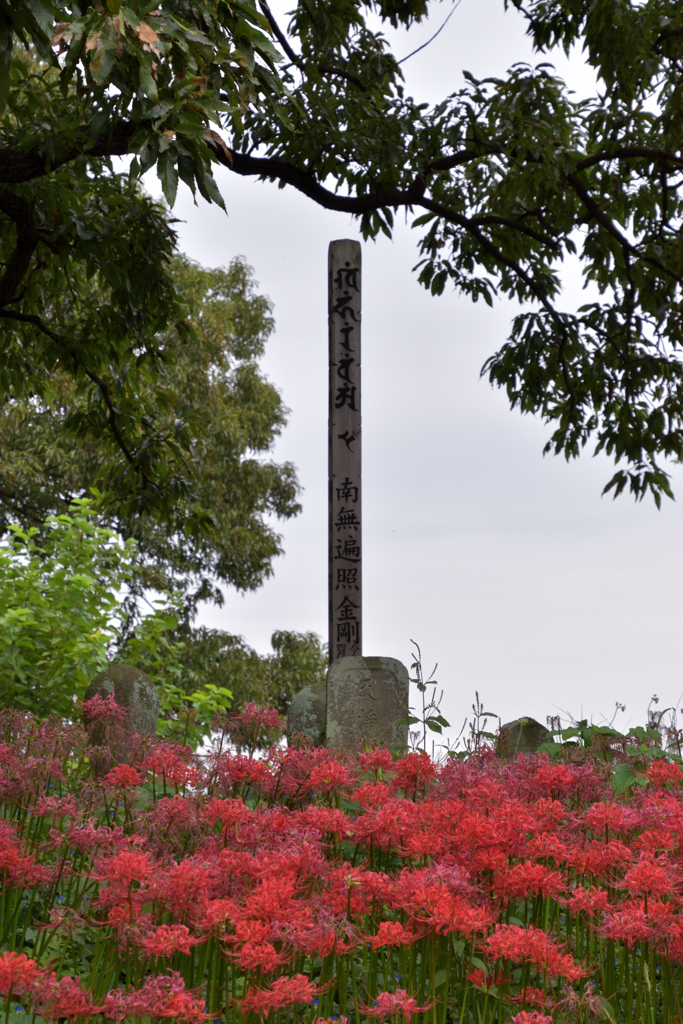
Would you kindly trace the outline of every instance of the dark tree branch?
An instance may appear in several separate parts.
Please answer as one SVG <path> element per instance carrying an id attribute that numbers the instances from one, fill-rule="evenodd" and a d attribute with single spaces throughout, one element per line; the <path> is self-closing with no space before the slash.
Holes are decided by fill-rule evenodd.
<path id="1" fill-rule="evenodd" d="M 28 269 L 34 252 L 39 242 L 39 237 L 31 207 L 22 197 L 8 190 L 0 189 L 0 211 L 13 221 L 17 230 L 17 243 L 5 267 L 5 271 L 0 281 L 0 307 L 6 306 L 15 299 L 17 291 Z"/>
<path id="2" fill-rule="evenodd" d="M 480 148 L 469 148 L 447 157 L 438 158 L 426 165 L 424 174 L 441 171 L 449 170 L 468 163 L 483 156 L 495 155 L 499 155 L 503 152 L 503 148 L 499 146 L 488 146 L 485 152 L 482 152 Z"/>
<path id="3" fill-rule="evenodd" d="M 669 151 L 644 147 L 621 147 L 610 152 L 602 152 L 586 158 L 576 164 L 576 171 L 582 171 L 603 162 L 609 162 L 616 159 L 649 159 L 655 162 L 667 162 L 683 166 L 683 157 Z"/>
<path id="4" fill-rule="evenodd" d="M 107 384 L 98 374 L 84 367 L 85 374 L 99 388 L 108 411 L 107 421 L 110 429 L 120 449 L 131 466 L 141 473 L 146 485 L 148 481 L 146 473 L 138 466 L 135 458 L 128 447 L 121 433 L 118 423 L 116 409 Z M 70 357 L 81 363 L 70 345 L 58 334 L 49 328 L 39 316 L 32 314 L 24 314 L 15 310 L 0 309 L 0 318 L 10 319 L 33 325 L 68 353 Z"/>
<path id="5" fill-rule="evenodd" d="M 610 218 L 600 207 L 576 173 L 567 174 L 567 180 L 581 200 L 591 218 L 595 220 L 613 237 L 620 243 L 626 262 L 631 254 L 657 269 L 675 281 L 679 282 L 681 277 L 660 261 L 652 257 L 642 254 L 626 237 L 616 226 Z"/>
<path id="6" fill-rule="evenodd" d="M 259 0 L 259 4 L 277 40 L 291 62 L 305 75 L 306 71 L 306 66 L 304 61 L 292 48 L 285 34 L 278 24 L 266 0 Z M 315 65 L 320 74 L 336 75 L 350 82 L 362 91 L 367 91 L 368 87 L 357 76 L 338 66 L 327 62 L 322 62 Z"/>
<path id="7" fill-rule="evenodd" d="M 60 152 L 56 146 L 58 156 L 49 157 L 50 147 L 42 141 L 26 150 L 10 147 L 0 149 L 0 183 L 15 183 L 26 182 L 50 173 L 80 156 L 86 155 L 96 157 L 122 156 L 128 154 L 130 141 L 137 126 L 131 121 L 119 120 L 110 128 L 100 133 L 93 142 L 89 143 L 89 127 L 83 126 L 77 130 L 75 143 Z"/>
<path id="8" fill-rule="evenodd" d="M 254 157 L 230 150 L 230 158 L 209 143 L 219 162 L 237 174 L 244 176 L 257 176 L 291 185 L 325 208 L 342 212 L 357 214 L 374 211 L 386 207 L 408 207 L 414 205 L 418 197 L 413 190 L 388 190 L 372 194 L 357 196 L 343 196 L 328 190 L 318 182 L 311 172 L 302 170 L 288 162 L 277 159 Z"/>
<path id="9" fill-rule="evenodd" d="M 298 67 L 302 67 L 302 62 L 300 57 L 295 53 L 285 35 L 280 28 L 266 0 L 259 0 L 259 4 L 273 32 L 281 46 L 292 63 Z"/>
<path id="10" fill-rule="evenodd" d="M 345 69 L 329 63 L 321 62 L 316 65 L 318 71 L 322 74 L 336 75 L 348 81 L 357 87 L 362 92 L 368 91 L 369 87 L 358 77 Z"/>

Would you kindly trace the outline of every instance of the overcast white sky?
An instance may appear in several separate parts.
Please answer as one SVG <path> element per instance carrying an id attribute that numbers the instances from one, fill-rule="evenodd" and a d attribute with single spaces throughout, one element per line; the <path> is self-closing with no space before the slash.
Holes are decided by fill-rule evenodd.
<path id="1" fill-rule="evenodd" d="M 682 659 L 683 471 L 673 470 L 678 501 L 657 512 L 653 504 L 600 497 L 611 465 L 588 454 L 572 465 L 541 453 L 549 431 L 539 422 L 510 411 L 504 396 L 478 377 L 483 362 L 505 341 L 514 307 L 501 303 L 492 310 L 450 292 L 437 300 L 422 290 L 410 270 L 417 261 L 417 233 L 400 224 L 393 239 L 364 244 L 363 351 L 364 654 L 396 657 L 410 665 L 411 638 L 419 642 L 429 668 L 437 661 L 445 715 L 459 727 L 477 692 L 504 721 L 526 714 L 542 720 L 561 709 L 578 717 L 611 718 L 617 700 L 628 706 L 620 724 L 643 722 L 651 695 L 660 695 L 660 708 L 679 702 L 683 689 Z M 228 208 L 227 217 L 215 207 L 194 207 L 186 189 L 176 205 L 182 249 L 207 267 L 226 264 L 239 253 L 253 266 L 262 291 L 274 301 L 277 328 L 262 365 L 291 410 L 289 425 L 277 445 L 274 457 L 296 463 L 303 488 L 303 514 L 281 527 L 286 555 L 275 562 L 275 576 L 253 595 L 228 594 L 224 609 L 206 612 L 203 621 L 242 635 L 252 646 L 266 653 L 274 629 L 327 632 L 327 371 L 326 270 L 329 240 L 360 235 L 348 216 L 322 210 L 294 191 L 240 178 L 224 169 L 216 174 Z M 518 14 L 504 11 L 502 0 L 463 0 L 435 42 L 404 65 L 408 87 L 421 99 L 437 100 L 461 86 L 463 68 L 480 77 L 501 74 L 515 61 L 534 60 Z M 399 57 L 426 41 L 448 14 L 450 3 L 433 4 L 431 20 L 407 33 L 391 33 Z M 592 80 L 579 61 L 554 60 L 579 90 Z M 575 280 L 568 288 L 567 306 L 580 296 Z"/>

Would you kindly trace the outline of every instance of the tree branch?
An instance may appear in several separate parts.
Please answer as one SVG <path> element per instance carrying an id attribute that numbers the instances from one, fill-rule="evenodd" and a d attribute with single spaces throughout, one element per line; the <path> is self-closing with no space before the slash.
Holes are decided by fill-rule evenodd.
<path id="1" fill-rule="evenodd" d="M 88 126 L 84 125 L 77 129 L 74 143 L 60 152 L 57 144 L 54 149 L 44 140 L 26 150 L 10 147 L 0 149 L 0 183 L 15 183 L 26 182 L 50 173 L 80 156 L 102 157 L 121 156 L 128 154 L 130 141 L 137 127 L 132 121 L 119 120 L 110 128 L 100 133 L 92 143 L 88 142 L 90 131 Z M 51 151 L 59 155 L 50 156 Z"/>
<path id="2" fill-rule="evenodd" d="M 580 161 L 576 165 L 576 171 L 582 171 L 603 162 L 608 162 L 615 159 L 650 159 L 657 162 L 662 161 L 683 165 L 683 158 L 669 151 L 644 147 L 621 147 L 609 153 L 599 153 Z"/>
<path id="3" fill-rule="evenodd" d="M 146 485 L 148 481 L 147 476 L 143 469 L 138 466 L 135 458 L 128 447 L 122 435 L 117 421 L 116 408 L 107 384 L 98 374 L 84 367 L 84 372 L 91 381 L 98 386 L 108 411 L 107 421 L 111 431 L 120 449 L 131 466 L 141 473 Z M 80 361 L 69 344 L 58 334 L 50 329 L 41 318 L 33 314 L 24 314 L 15 310 L 0 309 L 0 318 L 11 319 L 37 327 L 40 331 L 68 352 L 71 358 L 80 363 Z"/>
<path id="4" fill-rule="evenodd" d="M 0 211 L 5 214 L 15 223 L 17 231 L 17 242 L 15 248 L 6 264 L 5 271 L 0 281 L 0 307 L 7 305 L 15 299 L 17 290 L 27 271 L 34 252 L 39 242 L 39 237 L 32 211 L 28 203 L 20 196 L 8 190 L 0 189 Z"/>
<path id="5" fill-rule="evenodd" d="M 579 197 L 591 218 L 595 220 L 613 237 L 620 243 L 625 256 L 631 254 L 657 269 L 677 282 L 681 280 L 680 276 L 655 258 L 642 254 L 637 249 L 616 226 L 610 218 L 600 207 L 576 173 L 567 174 L 567 180 Z"/>

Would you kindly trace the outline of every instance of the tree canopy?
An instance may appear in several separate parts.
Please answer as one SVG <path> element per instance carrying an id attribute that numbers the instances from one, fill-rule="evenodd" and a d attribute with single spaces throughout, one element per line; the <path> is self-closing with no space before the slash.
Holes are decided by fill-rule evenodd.
<path id="1" fill-rule="evenodd" d="M 0 0 L 0 211 L 2 215 L 0 317 L 4 321 L 1 387 L 8 393 L 44 393 L 56 361 L 71 375 L 119 446 L 118 477 L 134 480 L 134 503 L 152 511 L 190 490 L 179 467 L 184 446 L 156 429 L 155 422 L 125 406 L 127 365 L 151 366 L 159 357 L 158 339 L 171 321 L 183 324 L 171 277 L 172 225 L 130 182 L 155 165 L 170 205 L 181 180 L 209 201 L 224 205 L 210 169 L 218 161 L 233 172 L 291 185 L 325 207 L 356 215 L 366 238 L 391 231 L 396 210 L 412 211 L 419 234 L 419 280 L 437 294 L 450 283 L 475 299 L 509 295 L 523 304 L 506 343 L 484 369 L 520 409 L 541 415 L 553 428 L 548 447 L 573 458 L 590 442 L 613 457 L 618 468 L 607 489 L 660 496 L 671 491 L 663 459 L 683 457 L 683 366 L 680 359 L 683 257 L 681 232 L 683 7 L 674 0 L 506 0 L 524 15 L 540 62 L 536 67 L 515 65 L 505 77 L 478 81 L 466 74 L 464 87 L 431 107 L 415 102 L 404 89 L 400 66 L 381 33 L 381 22 L 409 26 L 427 13 L 425 0 L 298 0 L 288 24 L 279 24 L 265 0 L 84 0 L 72 4 L 43 0 L 14 4 Z M 593 96 L 575 98 L 551 66 L 553 49 L 582 49 L 599 82 Z M 575 254 L 598 295 L 577 311 L 561 306 L 561 263 Z M 131 154 L 130 178 L 113 170 L 112 158 Z M 96 280 L 99 300 L 89 301 Z"/>
<path id="2" fill-rule="evenodd" d="M 154 338 L 159 354 L 152 374 L 126 364 L 125 410 L 130 420 L 139 414 L 178 454 L 175 472 L 182 472 L 185 480 L 162 517 L 138 499 L 135 481 L 119 472 L 117 438 L 101 424 L 102 410 L 65 370 L 57 367 L 44 376 L 50 387 L 42 401 L 31 395 L 5 403 L 0 416 L 0 529 L 12 522 L 40 525 L 48 516 L 65 512 L 75 499 L 88 496 L 95 484 L 103 493 L 97 508 L 100 518 L 126 539 L 135 539 L 137 556 L 131 592 L 134 597 L 149 589 L 182 593 L 188 619 L 200 600 L 221 601 L 220 585 L 231 585 L 243 590 L 255 589 L 271 571 L 272 559 L 281 552 L 280 539 L 273 526 L 273 518 L 287 518 L 299 512 L 295 467 L 264 460 L 286 419 L 280 394 L 261 374 L 257 361 L 273 328 L 270 301 L 257 293 L 250 268 L 238 258 L 227 269 L 207 270 L 176 254 L 167 269 L 183 314 L 182 331 L 172 322 Z"/>

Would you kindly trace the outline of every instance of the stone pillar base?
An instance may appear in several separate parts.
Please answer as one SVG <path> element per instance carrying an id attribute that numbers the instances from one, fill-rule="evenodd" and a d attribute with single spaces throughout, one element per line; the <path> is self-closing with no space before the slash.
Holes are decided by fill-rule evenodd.
<path id="1" fill-rule="evenodd" d="M 344 657 L 332 663 L 327 675 L 326 746 L 356 752 L 365 748 L 380 746 L 389 748 L 406 747 L 408 740 L 409 677 L 406 668 L 397 659 L 384 657 Z"/>

